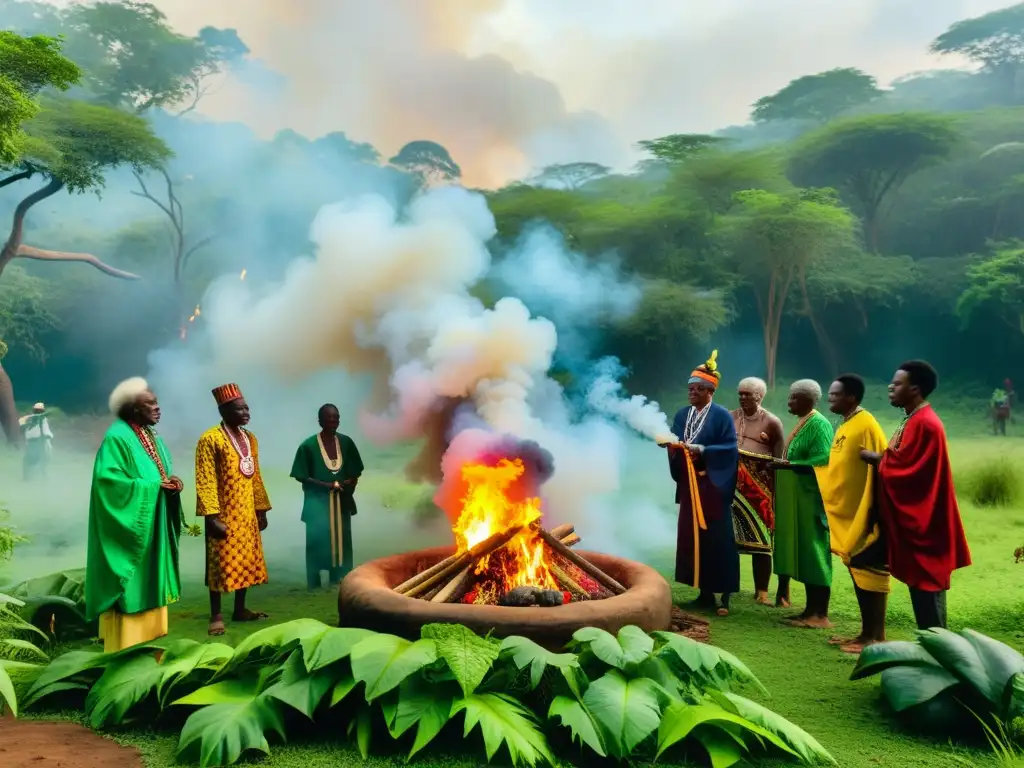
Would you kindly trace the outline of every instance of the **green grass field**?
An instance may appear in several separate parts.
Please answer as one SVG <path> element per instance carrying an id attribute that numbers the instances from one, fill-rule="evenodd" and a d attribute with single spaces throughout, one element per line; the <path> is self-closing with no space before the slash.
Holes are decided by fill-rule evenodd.
<path id="1" fill-rule="evenodd" d="M 750 565 L 743 559 L 743 594 L 734 598 L 731 617 L 713 620 L 711 642 L 736 654 L 750 666 L 772 694 L 764 703 L 815 735 L 844 768 L 990 766 L 998 764 L 985 744 L 951 745 L 903 732 L 880 704 L 877 678 L 854 683 L 848 680 L 854 661 L 825 642 L 834 632 L 856 634 L 859 621 L 849 577 L 837 560 L 831 612 L 837 630 L 820 632 L 782 627 L 779 612 L 753 604 Z M 962 494 L 962 511 L 975 565 L 955 575 L 949 599 L 950 629 L 971 627 L 1024 651 L 1024 564 L 1014 564 L 1013 549 L 1024 544 L 1024 499 L 1017 488 L 1017 503 L 1007 508 L 978 508 Z M 45 485 L 21 485 L 16 456 L 0 457 L 0 502 L 10 508 L 14 524 L 31 538 L 0 571 L 0 584 L 83 564 L 89 471 L 88 461 L 70 461 L 59 478 Z M 399 549 L 427 546 L 451 540 L 446 521 L 412 511 L 428 492 L 400 480 L 401 453 L 378 455 L 368 452 L 368 473 L 361 489 L 361 505 L 354 532 L 357 559 L 365 560 Z M 331 624 L 336 621 L 335 593 L 329 589 L 310 594 L 302 586 L 302 533 L 298 520 L 298 490 L 282 471 L 268 467 L 267 480 L 275 511 L 265 545 L 273 584 L 251 591 L 251 607 L 269 612 L 274 622 L 309 616 Z M 1024 462 L 1024 438 L 986 436 L 986 420 L 968 416 L 946 419 L 956 436 L 950 442 L 959 487 L 970 489 L 985 465 L 1012 467 Z M 185 599 L 171 609 L 172 637 L 206 638 L 207 606 L 202 584 L 202 552 L 199 540 L 184 539 L 182 562 Z M 322 734 L 322 740 L 276 747 L 261 764 L 271 768 L 305 768 L 364 764 L 354 749 L 331 734 Z M 646 472 L 657 452 L 645 448 L 630 460 L 627 489 L 657 498 L 666 526 L 674 525 L 670 483 L 660 464 Z M 176 735 L 130 732 L 117 738 L 140 748 L 150 767 L 172 766 Z M 912 637 L 913 620 L 906 588 L 895 584 L 888 615 L 890 640 Z M 456 741 L 447 757 L 432 752 L 415 760 L 425 768 L 480 765 L 483 761 L 480 747 L 464 753 Z M 637 555 L 669 575 L 673 542 L 658 541 Z M 371 758 L 369 766 L 404 765 L 401 755 Z M 230 626 L 226 641 L 235 643 L 255 626 L 243 628 Z M 875 407 L 888 431 L 898 414 Z M 575 520 L 587 547 L 589 521 Z M 692 597 L 691 591 L 677 587 L 675 596 L 679 603 Z M 802 606 L 802 589 L 794 586 L 794 604 Z"/>

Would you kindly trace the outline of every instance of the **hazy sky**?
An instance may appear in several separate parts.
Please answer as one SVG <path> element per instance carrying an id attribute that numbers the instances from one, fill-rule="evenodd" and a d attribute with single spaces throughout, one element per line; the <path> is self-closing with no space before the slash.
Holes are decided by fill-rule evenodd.
<path id="1" fill-rule="evenodd" d="M 582 159 L 627 164 L 635 141 L 674 132 L 705 131 L 745 121 L 751 102 L 802 75 L 842 66 L 859 66 L 884 83 L 910 71 L 963 64 L 929 56 L 926 45 L 952 22 L 1006 6 L 1008 0 L 371 0 L 156 0 L 178 28 L 190 33 L 207 24 L 236 27 L 261 64 L 286 76 L 278 80 L 266 77 L 230 83 L 205 102 L 202 110 L 213 117 L 243 119 L 265 135 L 288 126 L 313 135 L 340 129 L 389 153 L 410 139 L 429 138 L 448 146 L 474 183 L 495 183 L 546 162 Z"/>

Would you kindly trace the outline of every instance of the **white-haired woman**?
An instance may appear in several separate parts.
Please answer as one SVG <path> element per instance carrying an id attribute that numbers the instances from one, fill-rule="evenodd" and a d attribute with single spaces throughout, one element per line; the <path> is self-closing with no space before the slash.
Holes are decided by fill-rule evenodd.
<path id="1" fill-rule="evenodd" d="M 184 484 L 173 473 L 170 454 L 161 438 L 153 430 L 161 415 L 157 399 L 144 379 L 136 377 L 120 383 L 109 396 L 109 407 L 116 419 L 105 434 L 95 460 L 91 489 L 85 593 L 87 618 L 100 620 L 100 635 L 107 653 L 165 636 L 168 630 L 167 605 L 178 600 L 180 593 L 178 550 L 182 521 L 180 494 Z"/>
<path id="2" fill-rule="evenodd" d="M 822 396 L 821 387 L 813 380 L 805 379 L 794 382 L 790 388 L 789 411 L 800 420 L 786 440 L 783 461 L 776 463 L 774 569 L 780 580 L 780 591 L 790 578 L 804 583 L 807 595 L 806 607 L 802 613 L 787 621 L 794 626 L 821 628 L 832 626 L 828 618 L 832 569 L 829 528 L 817 477 L 818 473 L 827 472 L 833 434 L 831 423 L 815 409 Z"/>
<path id="3" fill-rule="evenodd" d="M 770 606 L 769 589 L 772 572 L 772 539 L 774 527 L 774 473 L 771 466 L 773 459 L 781 458 L 784 445 L 783 425 L 779 418 L 761 406 L 767 391 L 767 385 L 761 378 L 747 377 L 740 381 L 738 388 L 739 408 L 731 412 L 736 430 L 740 454 L 735 495 L 732 505 L 733 522 L 738 552 L 751 555 L 756 603 Z M 790 607 L 789 591 L 780 589 L 776 596 L 776 606 Z"/>

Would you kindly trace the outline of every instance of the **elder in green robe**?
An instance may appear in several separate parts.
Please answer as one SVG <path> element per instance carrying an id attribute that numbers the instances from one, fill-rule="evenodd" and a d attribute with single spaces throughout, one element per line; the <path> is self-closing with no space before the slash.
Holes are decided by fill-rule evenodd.
<path id="1" fill-rule="evenodd" d="M 774 563 L 774 571 L 780 578 L 780 591 L 790 578 L 805 584 L 807 599 L 805 611 L 787 621 L 796 627 L 825 628 L 832 626 L 828 616 L 832 575 L 832 559 L 829 527 L 819 483 L 819 475 L 826 480 L 833 436 L 831 422 L 814 408 L 822 396 L 820 386 L 812 380 L 800 380 L 792 385 L 789 398 L 789 411 L 800 419 L 786 442 L 783 462 L 776 463 Z"/>
<path id="2" fill-rule="evenodd" d="M 321 431 L 304 441 L 297 450 L 290 475 L 303 485 L 304 497 L 301 519 L 306 527 L 306 568 L 308 589 L 321 588 L 321 572 L 327 570 L 330 584 L 338 583 L 353 567 L 353 551 L 351 535 L 351 517 L 357 513 L 353 492 L 364 467 L 356 445 L 351 438 L 337 432 L 341 419 L 337 406 L 326 404 L 317 412 Z"/>
<path id="3" fill-rule="evenodd" d="M 115 651 L 167 635 L 167 606 L 180 598 L 179 541 L 182 525 L 180 494 L 184 484 L 174 474 L 168 449 L 153 429 L 160 417 L 159 403 L 143 378 L 132 378 L 117 386 L 110 397 L 110 410 L 118 417 L 106 433 L 95 460 L 90 499 L 85 594 L 87 619 L 98 619 L 105 652 Z"/>

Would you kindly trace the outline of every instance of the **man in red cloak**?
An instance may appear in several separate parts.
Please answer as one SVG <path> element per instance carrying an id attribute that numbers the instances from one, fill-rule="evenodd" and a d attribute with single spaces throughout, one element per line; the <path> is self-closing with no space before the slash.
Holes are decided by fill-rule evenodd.
<path id="1" fill-rule="evenodd" d="M 890 570 L 893 577 L 909 586 L 915 618 L 919 629 L 946 626 L 946 597 L 953 571 L 971 565 L 971 559 L 956 499 L 944 425 L 926 399 L 937 388 L 938 377 L 931 365 L 922 361 L 910 361 L 900 365 L 889 386 L 890 405 L 905 410 L 906 415 L 894 434 L 884 455 L 862 450 L 861 456 L 867 462 L 878 466 L 880 523 L 886 539 Z"/>

